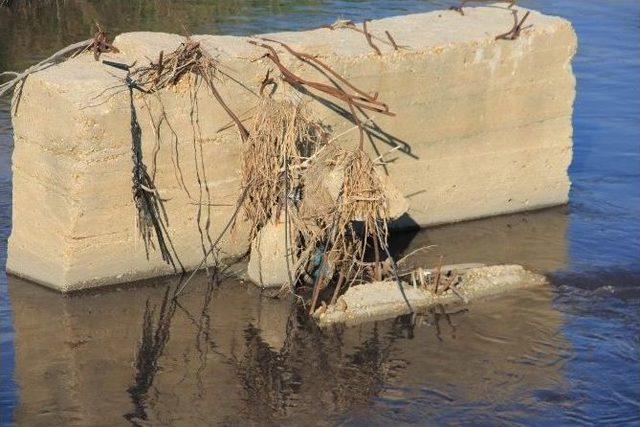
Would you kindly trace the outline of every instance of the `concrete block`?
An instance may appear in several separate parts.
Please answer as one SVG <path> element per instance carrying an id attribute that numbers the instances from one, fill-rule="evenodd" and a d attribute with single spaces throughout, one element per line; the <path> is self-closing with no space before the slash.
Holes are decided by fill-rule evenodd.
<path id="1" fill-rule="evenodd" d="M 447 11 L 393 17 L 371 22 L 368 27 L 376 35 L 388 30 L 405 49 L 396 51 L 382 44 L 382 57 L 373 52 L 359 32 L 323 29 L 267 35 L 304 52 L 316 54 L 359 87 L 375 93 L 397 114 L 395 118 L 373 114 L 367 149 L 375 158 L 400 145 L 384 158 L 391 182 L 410 203 L 407 215 L 396 226 L 427 226 L 540 208 L 566 203 L 570 184 L 567 173 L 572 151 L 571 116 L 576 84 L 570 65 L 576 49 L 576 37 L 569 22 L 532 11 L 527 23 L 532 25 L 515 41 L 494 40 L 513 25 L 511 12 L 501 7 L 465 8 L 465 16 Z M 122 80 L 123 74 L 93 60 L 92 55 L 82 55 L 28 77 L 12 117 L 15 132 L 13 224 L 6 270 L 64 292 L 170 274 L 173 270 L 153 251 L 148 260 L 135 223 L 136 212 L 131 193 L 131 147 L 129 100 Z M 170 221 L 167 231 L 187 271 L 198 266 L 209 243 L 217 237 L 232 214 L 239 196 L 240 140 L 223 109 L 203 87 L 197 89 L 186 83 L 153 96 L 134 95 L 140 121 L 144 159 L 155 172 L 155 184 L 164 200 Z M 220 80 L 218 89 L 231 108 L 243 118 L 250 118 L 260 80 L 273 65 L 266 60 L 251 61 L 264 53 L 242 37 L 202 35 L 193 37 L 222 62 L 231 77 Z M 124 63 L 155 58 L 160 50 L 169 52 L 181 43 L 181 36 L 158 33 L 126 33 L 113 41 L 122 53 L 103 56 Z M 309 98 L 310 108 L 337 135 L 354 126 L 341 115 L 347 106 Z M 247 224 L 240 218 L 219 244 L 224 256 L 234 259 L 250 246 Z M 281 50 L 283 60 L 302 76 L 315 80 L 324 79 L 315 69 L 299 64 Z M 340 139 L 346 147 L 357 143 L 357 132 L 350 132 Z M 279 91 L 294 92 L 285 84 L 279 84 Z M 197 121 L 189 112 L 197 104 Z"/>

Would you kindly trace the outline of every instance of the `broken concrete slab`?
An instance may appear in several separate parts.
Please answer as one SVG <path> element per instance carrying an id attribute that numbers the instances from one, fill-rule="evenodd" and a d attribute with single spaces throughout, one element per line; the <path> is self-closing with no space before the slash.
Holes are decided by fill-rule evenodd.
<path id="1" fill-rule="evenodd" d="M 382 45 L 382 57 L 373 52 L 362 35 L 353 31 L 321 29 L 268 35 L 324 60 L 358 87 L 379 93 L 397 117 L 372 115 L 367 146 L 373 159 L 382 155 L 391 181 L 410 204 L 408 212 L 394 226 L 425 226 L 539 208 L 566 203 L 570 184 L 566 170 L 571 160 L 571 114 L 576 87 L 570 64 L 576 49 L 576 37 L 568 21 L 532 12 L 527 21 L 530 26 L 514 41 L 494 40 L 513 25 L 510 9 L 493 7 L 465 8 L 465 16 L 449 11 L 393 17 L 371 22 L 368 27 L 375 35 L 389 31 L 398 43 L 408 47 L 397 51 Z M 93 60 L 92 55 L 81 55 L 28 77 L 12 115 L 14 129 L 12 233 L 8 243 L 7 271 L 64 292 L 170 274 L 173 270 L 153 251 L 148 259 L 135 224 L 136 209 L 131 194 L 131 140 L 129 100 L 123 85 L 123 75 Z M 186 84 L 150 97 L 134 95 L 142 132 L 142 150 L 147 161 L 154 159 L 155 183 L 170 219 L 167 231 L 186 270 L 198 267 L 210 239 L 214 241 L 229 220 L 240 192 L 240 141 L 223 108 L 204 90 L 195 91 Z M 238 36 L 194 36 L 244 87 L 229 79 L 221 81 L 218 89 L 232 109 L 245 117 L 256 102 L 255 92 L 271 63 L 253 60 L 265 53 Z M 126 33 L 113 41 L 121 53 L 104 55 L 106 59 L 126 63 L 156 58 L 160 50 L 169 52 L 184 40 L 180 36 L 156 33 Z M 344 116 L 344 107 L 311 97 L 308 101 L 318 117 L 338 135 L 354 127 Z M 224 236 L 219 245 L 222 255 L 232 258 L 244 254 L 249 246 L 249 227 L 239 218 L 231 234 Z M 286 57 L 287 64 L 310 79 L 321 79 L 317 72 Z M 347 132 L 339 141 L 347 147 L 358 143 L 358 132 Z M 189 118 L 194 98 L 198 105 L 198 129 Z M 159 130 L 163 137 L 159 146 L 155 136 Z M 295 91 L 281 84 L 283 91 Z"/>
<path id="2" fill-rule="evenodd" d="M 254 283 L 260 287 L 265 288 L 280 287 L 289 282 L 289 269 L 292 268 L 287 262 L 286 227 L 284 221 L 272 222 L 266 224 L 263 228 L 259 230 L 251 245 L 251 250 L 247 270 L 247 276 Z"/>
<path id="3" fill-rule="evenodd" d="M 451 266 L 444 269 L 461 275 L 461 280 L 456 287 L 456 292 L 450 289 L 438 295 L 421 288 L 402 283 L 402 292 L 397 282 L 392 281 L 378 282 L 353 286 L 339 298 L 335 306 L 319 309 L 314 316 L 320 325 L 324 326 L 340 323 L 351 325 L 389 318 L 410 312 L 407 301 L 414 311 L 421 310 L 438 305 L 447 305 L 464 304 L 518 289 L 543 285 L 547 282 L 544 276 L 531 272 L 518 265 L 475 266 L 471 265 L 463 265 L 459 267 Z"/>

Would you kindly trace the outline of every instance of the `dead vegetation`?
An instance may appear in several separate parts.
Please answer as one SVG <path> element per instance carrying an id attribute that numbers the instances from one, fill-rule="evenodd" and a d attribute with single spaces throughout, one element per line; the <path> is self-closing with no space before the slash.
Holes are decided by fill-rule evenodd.
<path id="1" fill-rule="evenodd" d="M 260 41 L 250 40 L 249 43 L 263 48 L 267 51 L 262 57 L 270 60 L 279 70 L 284 81 L 295 88 L 304 88 L 328 97 L 332 100 L 336 100 L 346 104 L 353 120 L 360 131 L 360 145 L 363 145 L 364 134 L 363 121 L 357 111 L 367 110 L 390 116 L 395 116 L 384 102 L 378 101 L 378 93 L 368 93 L 356 87 L 316 56 L 297 51 L 285 43 L 276 40 L 260 37 Z M 276 50 L 271 44 L 279 46 L 302 63 L 317 69 L 325 78 L 327 82 L 306 79 L 298 75 L 285 66 Z M 333 83 L 334 79 L 341 85 Z"/>
<path id="2" fill-rule="evenodd" d="M 288 283 L 284 284 L 283 290 L 294 291 L 298 286 L 311 287 L 310 311 L 314 310 L 322 291 L 334 285 L 334 300 L 343 285 L 371 278 L 380 280 L 388 270 L 382 268 L 381 257 L 382 247 L 386 247 L 388 213 L 385 189 L 370 157 L 361 148 L 351 151 L 340 148 L 336 141 L 329 141 L 327 131 L 318 123 L 311 121 L 304 104 L 287 100 L 281 102 L 266 98 L 261 101 L 248 141 L 243 146 L 242 176 L 245 193 L 243 211 L 252 224 L 252 238 L 269 222 L 282 224 L 287 256 Z M 373 263 L 364 259 L 372 247 L 374 254 Z"/>
<path id="3" fill-rule="evenodd" d="M 270 98 L 263 98 L 259 103 L 249 136 L 242 148 L 242 187 L 248 190 L 243 206 L 245 214 L 252 224 L 253 236 L 273 217 L 279 217 L 283 209 L 287 209 L 289 205 L 298 206 L 301 197 L 302 185 L 301 173 L 309 161 L 327 141 L 328 135 L 319 123 L 314 122 L 304 104 L 296 100 L 277 101 Z"/>
<path id="4" fill-rule="evenodd" d="M 358 115 L 363 110 L 394 116 L 387 105 L 378 99 L 378 94 L 359 89 L 316 56 L 295 50 L 291 46 L 274 39 L 262 38 L 248 42 L 266 50 L 262 58 L 270 60 L 280 72 L 281 79 L 299 92 L 312 91 L 327 98 L 331 101 L 345 104 L 360 135 L 358 147 L 353 150 L 342 149 L 335 140 L 318 143 L 318 131 L 310 132 L 304 129 L 317 129 L 321 124 L 296 126 L 300 121 L 292 114 L 274 114 L 279 118 L 289 117 L 286 121 L 273 120 L 274 112 L 281 110 L 272 100 L 264 102 L 244 153 L 243 174 L 245 182 L 251 177 L 261 177 L 258 181 L 263 183 L 246 202 L 250 204 L 246 210 L 254 225 L 254 230 L 270 221 L 280 221 L 279 214 L 284 213 L 284 237 L 287 249 L 287 265 L 289 280 L 284 288 L 295 292 L 296 287 L 311 289 L 309 312 L 313 313 L 318 303 L 334 303 L 343 286 L 368 280 L 381 280 L 391 274 L 392 264 L 387 246 L 388 234 L 387 221 L 389 217 L 387 192 L 372 160 L 364 149 L 364 119 Z M 281 54 L 287 54 L 300 63 L 317 71 L 319 81 L 301 77 L 284 64 Z M 305 157 L 299 147 L 303 139 L 307 152 Z M 263 171 L 257 171 L 254 165 L 258 165 Z M 328 139 L 326 134 L 319 141 Z M 289 105 L 289 111 L 297 111 Z M 274 143 L 281 146 L 274 149 Z M 366 23 L 363 30 L 367 34 Z"/>
<path id="5" fill-rule="evenodd" d="M 212 225 L 212 195 L 209 188 L 206 173 L 206 165 L 208 161 L 203 154 L 198 97 L 201 96 L 200 90 L 203 86 L 228 115 L 235 126 L 242 141 L 247 141 L 249 133 L 240 119 L 227 103 L 217 88 L 224 78 L 232 79 L 222 68 L 222 64 L 202 48 L 199 42 L 188 37 L 177 49 L 167 54 L 161 51 L 156 61 L 150 61 L 147 65 L 132 67 L 129 79 L 146 96 L 154 96 L 161 111 L 159 118 L 153 119 L 150 107 L 148 111 L 152 123 L 156 123 L 154 131 L 157 150 L 160 148 L 163 138 L 160 124 L 164 121 L 170 133 L 170 138 L 174 145 L 172 159 L 178 184 L 185 192 L 193 204 L 197 206 L 196 219 L 200 237 L 205 269 L 209 267 L 208 260 L 211 255 L 214 260 L 214 271 L 217 267 L 217 258 L 216 243 L 220 238 L 215 239 L 211 236 L 210 229 Z M 160 94 L 163 90 L 177 86 L 183 82 L 188 89 L 191 103 L 189 114 L 192 130 L 191 139 L 193 150 L 193 159 L 198 187 L 197 198 L 192 195 L 184 181 L 178 156 L 178 136 L 169 122 Z M 158 241 L 162 240 L 162 236 L 156 232 Z"/>
<path id="6" fill-rule="evenodd" d="M 163 259 L 175 268 L 179 261 L 167 233 L 168 219 L 164 211 L 162 199 L 142 159 L 140 147 L 141 136 L 132 95 L 135 88 L 143 97 L 155 96 L 162 107 L 160 92 L 184 81 L 191 91 L 194 156 L 200 192 L 198 201 L 198 225 L 201 232 L 204 267 L 212 255 L 215 259 L 217 243 L 230 229 L 241 211 L 251 224 L 251 236 L 255 237 L 267 223 L 281 223 L 284 227 L 283 237 L 286 249 L 287 279 L 281 290 L 302 294 L 301 299 L 309 302 L 309 312 L 313 313 L 318 304 L 334 303 L 341 292 L 351 284 L 397 277 L 396 267 L 387 246 L 389 211 L 388 189 L 374 162 L 364 150 L 364 124 L 370 120 L 362 111 L 367 111 L 393 116 L 388 106 L 378 99 L 378 94 L 359 89 L 316 56 L 298 51 L 279 41 L 265 38 L 249 42 L 267 51 L 262 57 L 276 66 L 283 81 L 303 95 L 309 91 L 344 105 L 360 135 L 358 146 L 350 151 L 341 147 L 322 124 L 312 119 L 302 95 L 272 96 L 274 91 L 265 96 L 265 87 L 278 84 L 268 71 L 260 86 L 260 97 L 248 129 L 223 99 L 217 85 L 226 75 L 220 62 L 202 49 L 199 43 L 188 38 L 178 49 L 168 54 L 160 52 L 157 60 L 142 66 L 129 67 L 102 61 L 128 71 L 126 80 L 131 97 L 133 153 L 134 157 L 133 188 L 139 219 L 139 229 L 146 244 L 152 248 L 154 235 Z M 200 225 L 204 186 L 207 192 L 206 206 L 210 198 L 204 172 L 206 161 L 197 147 L 199 115 L 196 100 L 199 86 L 204 86 L 224 109 L 238 130 L 242 146 L 242 193 L 234 213 L 220 235 L 214 240 L 209 235 L 210 211 L 207 215 L 205 228 Z M 318 71 L 319 80 L 303 78 L 284 65 L 281 54 L 287 54 L 301 63 Z M 160 130 L 156 127 L 156 145 L 160 144 Z M 193 275 L 179 286 L 180 293 Z"/>
<path id="7" fill-rule="evenodd" d="M 145 245 L 146 254 L 148 259 L 150 248 L 155 248 L 153 241 L 154 234 L 163 260 L 177 271 L 177 263 L 184 273 L 184 269 L 172 245 L 167 229 L 169 219 L 164 208 L 163 201 L 158 192 L 143 160 L 142 147 L 142 132 L 138 120 L 133 94 L 133 85 L 128 86 L 129 93 L 130 113 L 131 120 L 130 125 L 132 144 L 132 160 L 133 164 L 132 175 L 132 191 L 137 213 L 137 227 Z"/>
<path id="8" fill-rule="evenodd" d="M 223 99 L 217 88 L 217 82 L 222 75 L 226 75 L 222 69 L 220 62 L 201 48 L 200 43 L 187 37 L 178 49 L 166 55 L 161 51 L 156 62 L 151 61 L 148 65 L 135 68 L 132 72 L 132 76 L 138 84 L 145 89 L 147 93 L 153 93 L 168 87 L 176 85 L 185 76 L 202 79 L 211 93 L 229 116 L 236 126 L 242 140 L 246 141 L 248 137 L 248 132 L 238 117 Z M 193 84 L 197 86 L 197 80 Z"/>
<path id="9" fill-rule="evenodd" d="M 321 292 L 336 278 L 335 287 L 330 303 L 334 303 L 344 284 L 350 285 L 358 281 L 372 280 L 379 281 L 390 273 L 389 268 L 383 265 L 381 252 L 387 246 L 388 234 L 387 220 L 388 216 L 388 205 L 384 187 L 371 159 L 360 147 L 351 152 L 335 147 L 335 154 L 329 166 L 342 172 L 340 190 L 332 208 L 327 211 L 319 210 L 320 214 L 313 219 L 322 231 L 312 237 L 316 247 L 323 249 L 317 276 L 314 284 L 309 312 L 314 313 Z M 370 252 L 370 248 L 373 252 L 373 261 L 368 263 L 365 258 Z"/>

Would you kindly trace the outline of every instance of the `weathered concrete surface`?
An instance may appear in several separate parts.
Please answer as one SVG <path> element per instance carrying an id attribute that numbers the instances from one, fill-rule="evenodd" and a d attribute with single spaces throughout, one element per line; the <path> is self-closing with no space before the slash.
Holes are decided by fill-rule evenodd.
<path id="1" fill-rule="evenodd" d="M 569 187 L 567 167 L 571 159 L 571 118 L 575 82 L 570 63 L 576 48 L 575 34 L 567 21 L 533 12 L 526 23 L 533 24 L 515 41 L 494 41 L 494 36 L 511 28 L 512 13 L 500 7 L 465 8 L 465 16 L 448 11 L 389 18 L 369 23 L 374 35 L 387 30 L 407 49 L 396 52 L 381 44 L 383 56 L 373 53 L 361 35 L 353 31 L 320 29 L 306 32 L 269 35 L 320 57 L 362 89 L 378 92 L 398 117 L 374 116 L 372 156 L 401 143 L 411 154 L 395 151 L 387 168 L 394 183 L 411 202 L 409 212 L 397 225 L 431 225 L 566 203 Z M 85 55 L 28 77 L 13 117 L 15 134 L 13 231 L 9 241 L 8 271 L 65 292 L 166 274 L 172 271 L 153 251 L 148 261 L 136 229 L 130 178 L 131 164 L 128 96 L 122 90 L 122 76 Z M 240 142 L 225 113 L 204 89 L 197 90 L 198 122 L 190 120 L 191 91 L 187 84 L 160 94 L 166 118 L 157 98 L 135 96 L 143 134 L 143 150 L 148 164 L 155 155 L 154 129 L 160 129 L 162 140 L 156 155 L 156 183 L 170 217 L 169 233 L 184 266 L 189 270 L 199 263 L 210 236 L 214 240 L 233 212 L 239 190 Z M 255 92 L 267 68 L 274 67 L 265 61 L 250 62 L 263 53 L 240 36 L 197 36 L 204 47 L 226 64 L 225 70 Z M 104 57 L 127 63 L 174 49 L 183 39 L 175 34 L 129 33 L 116 37 L 115 44 L 123 53 Z M 246 118 L 257 101 L 254 95 L 227 78 L 218 88 L 232 108 Z M 238 220 L 233 233 L 223 239 L 221 247 L 225 256 L 234 257 L 248 249 L 247 226 Z M 338 134 L 353 126 L 335 110 L 315 101 L 311 108 Z M 283 59 L 302 75 L 318 80 L 322 78 L 315 71 L 300 67 L 283 54 Z M 356 143 L 357 131 L 344 135 L 345 144 Z M 291 91 L 283 83 L 278 90 Z"/>
<path id="2" fill-rule="evenodd" d="M 339 298 L 335 306 L 328 307 L 325 311 L 319 309 L 315 315 L 320 325 L 343 323 L 350 325 L 389 318 L 410 312 L 406 302 L 407 300 L 414 311 L 438 305 L 465 304 L 481 298 L 497 295 L 516 289 L 542 285 L 547 282 L 544 277 L 526 270 L 522 266 L 514 265 L 480 266 L 473 264 L 442 266 L 442 274 L 452 271 L 461 275 L 461 282 L 456 286 L 459 296 L 450 289 L 439 295 L 403 283 L 404 298 L 396 282 L 392 281 L 366 284 L 354 286 Z"/>

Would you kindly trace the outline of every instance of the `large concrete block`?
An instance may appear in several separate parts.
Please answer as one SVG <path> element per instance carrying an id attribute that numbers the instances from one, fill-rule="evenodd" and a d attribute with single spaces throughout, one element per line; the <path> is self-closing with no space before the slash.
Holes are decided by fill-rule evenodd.
<path id="1" fill-rule="evenodd" d="M 394 17 L 370 22 L 370 31 L 383 36 L 386 29 L 404 49 L 396 51 L 381 43 L 382 56 L 373 52 L 362 35 L 354 31 L 321 29 L 268 35 L 304 52 L 317 55 L 360 88 L 378 94 L 396 114 L 396 118 L 373 114 L 367 148 L 375 158 L 398 145 L 402 147 L 386 157 L 386 169 L 396 187 L 410 202 L 409 212 L 395 226 L 426 226 L 539 208 L 566 203 L 570 184 L 567 173 L 572 151 L 572 108 L 576 86 L 570 63 L 576 49 L 576 38 L 569 21 L 532 12 L 527 22 L 531 26 L 515 41 L 496 41 L 494 36 L 508 30 L 514 21 L 510 10 L 500 7 L 465 8 L 465 16 L 448 11 Z M 123 73 L 94 61 L 91 55 L 82 55 L 28 77 L 13 115 L 15 133 L 13 230 L 9 242 L 7 271 L 62 291 L 68 291 L 158 276 L 173 272 L 155 251 L 147 255 L 136 228 L 136 211 L 131 192 L 131 146 L 129 99 L 122 81 Z M 135 95 L 135 104 L 142 129 L 142 146 L 147 166 L 155 171 L 155 184 L 165 202 L 169 220 L 168 232 L 185 269 L 196 268 L 211 240 L 215 240 L 234 210 L 240 191 L 240 140 L 224 111 L 203 86 L 197 89 L 187 81 L 154 96 Z M 204 35 L 193 37 L 222 62 L 231 78 L 223 78 L 218 87 L 224 99 L 243 119 L 250 119 L 260 81 L 273 65 L 267 59 L 253 61 L 264 53 L 241 37 Z M 129 33 L 118 36 L 114 43 L 121 52 L 104 58 L 126 63 L 143 62 L 174 49 L 184 40 L 178 35 L 155 33 Z M 307 97 L 316 116 L 339 134 L 354 126 L 341 115 L 347 106 Z M 248 250 L 248 226 L 240 219 L 220 243 L 223 256 L 234 258 Z M 324 79 L 316 70 L 298 63 L 283 51 L 282 60 L 299 74 L 315 81 Z M 341 139 L 346 146 L 356 144 L 357 132 L 349 132 Z M 277 91 L 294 93 L 294 89 L 281 82 Z"/>

